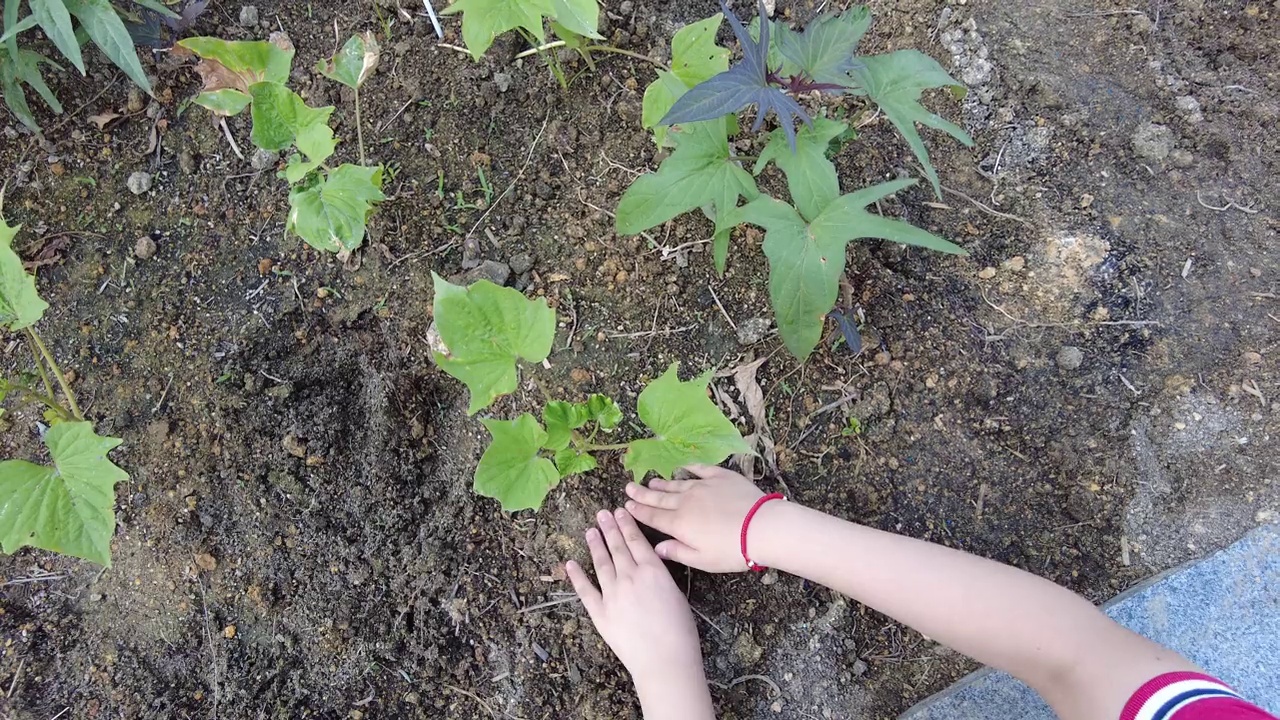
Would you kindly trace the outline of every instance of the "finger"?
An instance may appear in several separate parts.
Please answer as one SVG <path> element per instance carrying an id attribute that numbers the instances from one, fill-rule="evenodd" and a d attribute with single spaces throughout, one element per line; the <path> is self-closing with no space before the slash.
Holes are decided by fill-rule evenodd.
<path id="1" fill-rule="evenodd" d="M 628 501 L 625 505 L 626 509 L 638 522 L 670 535 L 675 534 L 675 512 L 668 510 L 664 510 L 641 504 L 634 501 Z"/>
<path id="2" fill-rule="evenodd" d="M 615 511 L 614 516 L 623 537 L 632 556 L 637 564 L 653 564 L 658 562 L 658 558 L 649 542 L 644 536 L 632 515 L 625 509 L 620 508 Z"/>
<path id="3" fill-rule="evenodd" d="M 636 483 L 629 483 L 626 488 L 626 494 L 632 499 L 637 502 L 651 507 L 669 510 L 673 510 L 678 507 L 681 493 L 667 492 L 642 486 Z"/>
<path id="4" fill-rule="evenodd" d="M 675 539 L 669 539 L 658 544 L 655 549 L 656 554 L 663 559 L 690 566 L 696 566 L 697 550 Z"/>
<path id="5" fill-rule="evenodd" d="M 565 569 L 576 594 L 581 600 L 589 616 L 596 622 L 598 614 L 603 609 L 603 600 L 600 592 L 589 579 L 581 566 L 572 560 L 565 564 Z"/>
<path id="6" fill-rule="evenodd" d="M 616 570 L 608 548 L 599 530 L 595 528 L 589 528 L 585 535 L 601 590 L 607 592 L 616 578 Z"/>
<path id="7" fill-rule="evenodd" d="M 686 465 L 684 469 L 701 478 L 709 478 L 730 472 L 718 466 L 701 464 Z"/>
<path id="8" fill-rule="evenodd" d="M 653 479 L 648 484 L 648 488 L 658 491 L 677 494 L 685 492 L 693 487 L 695 481 L 689 480 L 671 480 Z"/>
<path id="9" fill-rule="evenodd" d="M 622 577 L 635 568 L 635 562 L 618 525 L 612 514 L 607 511 L 601 510 L 597 517 L 597 521 L 612 558 L 612 562 L 617 576 Z"/>

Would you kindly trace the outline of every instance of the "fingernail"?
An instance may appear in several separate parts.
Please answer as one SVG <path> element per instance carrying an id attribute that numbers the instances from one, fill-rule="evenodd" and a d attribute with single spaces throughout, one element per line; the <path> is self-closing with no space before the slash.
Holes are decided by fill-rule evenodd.
<path id="1" fill-rule="evenodd" d="M 584 533 L 585 539 L 590 540 L 598 534 L 598 531 L 594 528 L 590 528 Z"/>
<path id="2" fill-rule="evenodd" d="M 625 488 L 625 492 L 628 496 L 632 496 L 636 491 L 636 484 L 632 482 L 627 484 Z"/>
<path id="3" fill-rule="evenodd" d="M 611 517 L 609 512 L 603 509 L 598 512 L 597 517 L 598 520 L 607 520 Z"/>
<path id="4" fill-rule="evenodd" d="M 625 507 L 628 512 L 633 512 L 637 504 L 633 500 L 629 500 L 625 503 Z"/>
<path id="5" fill-rule="evenodd" d="M 659 544 L 655 549 L 657 555 L 661 558 L 666 559 L 667 555 L 667 549 L 665 545 Z"/>
<path id="6" fill-rule="evenodd" d="M 619 518 L 619 519 L 623 518 L 628 514 L 626 509 L 622 508 L 617 508 L 614 512 L 615 517 Z"/>

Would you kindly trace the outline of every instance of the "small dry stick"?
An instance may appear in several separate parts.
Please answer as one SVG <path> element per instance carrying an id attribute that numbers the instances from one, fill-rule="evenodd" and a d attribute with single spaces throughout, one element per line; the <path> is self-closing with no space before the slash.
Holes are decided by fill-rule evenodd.
<path id="1" fill-rule="evenodd" d="M 663 336 L 681 333 L 694 329 L 698 325 L 690 325 L 681 328 L 673 329 L 653 330 L 640 332 L 608 334 L 608 337 L 613 339 Z"/>
<path id="2" fill-rule="evenodd" d="M 942 190 L 965 199 L 989 214 L 1018 222 L 1027 226 L 1032 227 L 1033 223 L 1023 218 L 995 210 L 972 197 L 960 191 L 944 186 L 940 186 Z"/>
<path id="3" fill-rule="evenodd" d="M 726 320 L 730 325 L 732 329 L 736 332 L 738 328 L 725 309 L 712 286 L 708 283 L 708 288 L 718 308 L 719 308 Z"/>
<path id="4" fill-rule="evenodd" d="M 549 122 L 550 110 L 544 117 L 542 125 L 530 147 L 528 154 L 524 163 L 514 179 L 507 187 L 489 206 L 464 237 L 464 241 L 471 236 L 475 231 L 487 218 L 492 211 L 514 187 L 522 178 L 530 163 Z"/>
<path id="5" fill-rule="evenodd" d="M 761 675 L 745 675 L 731 680 L 727 687 L 731 688 L 746 681 L 753 680 L 762 682 L 770 686 L 773 692 L 769 699 L 773 699 L 781 696 L 782 692 L 778 685 L 772 679 L 767 676 Z"/>
<path id="6" fill-rule="evenodd" d="M 239 159 L 244 160 L 245 158 L 229 129 L 225 118 L 220 118 L 219 123 L 220 126 L 233 151 Z"/>

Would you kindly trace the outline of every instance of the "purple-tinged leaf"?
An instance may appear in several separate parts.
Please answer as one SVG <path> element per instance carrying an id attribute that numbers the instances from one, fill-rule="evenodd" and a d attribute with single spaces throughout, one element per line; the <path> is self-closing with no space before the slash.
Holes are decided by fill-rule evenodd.
<path id="1" fill-rule="evenodd" d="M 781 55 L 797 67 L 812 80 L 811 85 L 821 85 L 812 89 L 837 92 L 855 83 L 849 75 L 858 65 L 855 55 L 860 40 L 870 25 L 870 13 L 864 5 L 840 14 L 825 14 L 809 23 L 803 32 L 779 33 L 777 41 Z"/>
<path id="2" fill-rule="evenodd" d="M 729 69 L 696 86 L 679 98 L 658 124 L 666 126 L 710 120 L 729 114 L 733 114 L 752 104 L 758 107 L 753 130 L 758 130 L 769 112 L 774 112 L 787 135 L 793 149 L 795 148 L 795 118 L 810 124 L 810 118 L 795 100 L 773 85 L 767 62 L 771 22 L 762 22 L 759 42 L 752 38 L 738 17 L 721 1 L 722 9 L 743 49 L 743 60 Z M 757 0 L 760 17 L 765 17 L 764 0 Z"/>
<path id="3" fill-rule="evenodd" d="M 856 317 L 852 311 L 837 307 L 827 314 L 835 321 L 843 336 L 847 346 L 856 355 L 862 351 L 862 341 Z"/>

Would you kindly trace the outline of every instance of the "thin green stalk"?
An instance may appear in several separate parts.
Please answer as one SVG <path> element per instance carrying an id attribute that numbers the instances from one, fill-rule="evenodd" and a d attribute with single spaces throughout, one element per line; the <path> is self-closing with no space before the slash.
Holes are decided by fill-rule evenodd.
<path id="1" fill-rule="evenodd" d="M 33 343 L 27 343 L 32 354 L 34 363 L 38 370 L 42 380 L 47 396 L 52 398 L 55 394 L 49 376 L 42 359 Z"/>
<path id="2" fill-rule="evenodd" d="M 79 418 L 72 418 L 66 409 L 64 408 L 51 396 L 44 395 L 30 388 L 20 384 L 14 383 L 4 379 L 0 379 L 0 390 L 6 393 L 17 392 L 55 411 L 68 420 Z"/>
<path id="3" fill-rule="evenodd" d="M 586 450 L 591 452 L 600 451 L 608 451 L 625 450 L 630 447 L 630 443 L 618 443 L 620 444 L 598 445 L 587 444 Z"/>
<path id="4" fill-rule="evenodd" d="M 352 88 L 354 92 L 355 112 L 355 120 L 357 128 L 357 133 L 360 165 L 365 167 L 366 163 L 365 147 L 364 144 L 361 117 L 359 87 Z"/>
<path id="5" fill-rule="evenodd" d="M 26 331 L 30 340 L 38 350 L 57 380 L 72 413 L 77 420 L 83 420 L 84 417 L 76 401 L 74 393 L 56 361 L 34 328 L 27 327 Z"/>

